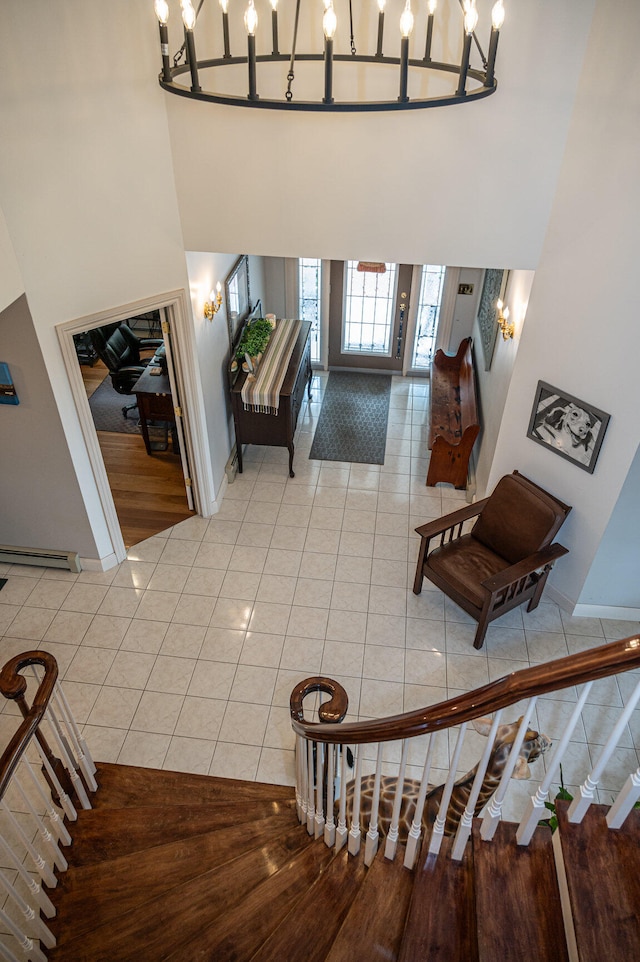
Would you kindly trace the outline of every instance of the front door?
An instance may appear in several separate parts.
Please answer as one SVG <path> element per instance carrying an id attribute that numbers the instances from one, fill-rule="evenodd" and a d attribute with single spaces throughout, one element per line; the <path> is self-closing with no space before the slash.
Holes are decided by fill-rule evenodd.
<path id="1" fill-rule="evenodd" d="M 330 368 L 364 369 L 402 374 L 411 292 L 412 269 L 410 265 L 385 264 L 351 261 L 331 261 L 331 289 L 329 315 L 329 343 L 328 360 Z"/>

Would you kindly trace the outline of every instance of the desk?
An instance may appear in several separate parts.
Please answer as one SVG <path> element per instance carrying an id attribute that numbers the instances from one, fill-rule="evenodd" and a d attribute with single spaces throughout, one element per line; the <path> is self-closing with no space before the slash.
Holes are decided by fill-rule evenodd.
<path id="1" fill-rule="evenodd" d="M 148 431 L 147 420 L 157 420 L 169 422 L 175 425 L 175 414 L 169 378 L 166 374 L 152 375 L 147 368 L 140 376 L 133 387 L 138 406 L 140 421 L 140 425 L 147 453 L 152 454 Z"/>
<path id="2" fill-rule="evenodd" d="M 244 410 L 241 393 L 247 374 L 240 373 L 231 388 L 231 395 L 236 437 L 239 474 L 243 472 L 242 445 L 248 443 L 263 445 L 287 447 L 289 452 L 289 474 L 293 479 L 294 436 L 305 387 L 307 387 L 309 400 L 311 397 L 310 389 L 312 372 L 310 354 L 310 336 L 311 324 L 303 321 L 280 392 L 278 414 L 267 414 Z"/>

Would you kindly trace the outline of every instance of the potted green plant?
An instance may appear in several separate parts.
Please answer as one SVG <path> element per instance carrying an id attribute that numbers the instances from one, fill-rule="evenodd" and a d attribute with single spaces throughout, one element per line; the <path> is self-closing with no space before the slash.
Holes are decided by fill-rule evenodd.
<path id="1" fill-rule="evenodd" d="M 263 318 L 257 318 L 247 326 L 238 346 L 235 357 L 238 363 L 243 363 L 246 354 L 250 357 L 255 369 L 267 345 L 272 329 L 270 322 Z"/>

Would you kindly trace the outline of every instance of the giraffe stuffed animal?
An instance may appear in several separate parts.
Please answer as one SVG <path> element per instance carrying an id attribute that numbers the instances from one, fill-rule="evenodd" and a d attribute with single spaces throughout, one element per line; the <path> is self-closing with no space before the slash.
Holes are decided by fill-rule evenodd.
<path id="1" fill-rule="evenodd" d="M 474 815 L 478 814 L 497 789 L 520 724 L 520 719 L 514 723 L 499 725 L 475 809 Z M 478 764 L 460 779 L 455 782 L 447 812 L 444 830 L 444 835 L 454 835 L 469 799 Z M 515 779 L 527 779 L 531 777 L 529 765 L 547 751 L 552 743 L 548 737 L 533 730 L 527 729 L 512 775 Z M 378 823 L 379 833 L 384 836 L 388 834 L 391 823 L 397 783 L 396 776 L 382 776 L 381 780 Z M 399 823 L 399 840 L 406 841 L 414 817 L 420 782 L 412 779 L 405 779 Z M 427 792 L 422 821 L 423 831 L 435 822 L 438 812 L 444 788 L 443 784 L 430 788 Z M 361 777 L 361 822 L 367 830 L 371 814 L 374 790 L 375 774 Z M 353 779 L 346 786 L 347 814 L 347 825 L 351 826 L 353 805 L 354 785 Z M 474 728 L 481 734 L 489 736 L 492 722 L 491 718 L 482 718 L 473 721 Z M 339 810 L 339 799 L 336 803 L 336 815 Z"/>

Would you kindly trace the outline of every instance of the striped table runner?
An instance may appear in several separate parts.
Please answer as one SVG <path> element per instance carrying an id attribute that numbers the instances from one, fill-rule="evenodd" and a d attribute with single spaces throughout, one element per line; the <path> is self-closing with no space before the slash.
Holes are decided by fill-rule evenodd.
<path id="1" fill-rule="evenodd" d="M 282 319 L 277 322 L 277 326 L 269 341 L 264 355 L 261 359 L 256 377 L 248 375 L 241 392 L 244 408 L 255 412 L 277 415 L 278 411 L 280 390 L 301 328 L 301 321 L 296 319 Z"/>

